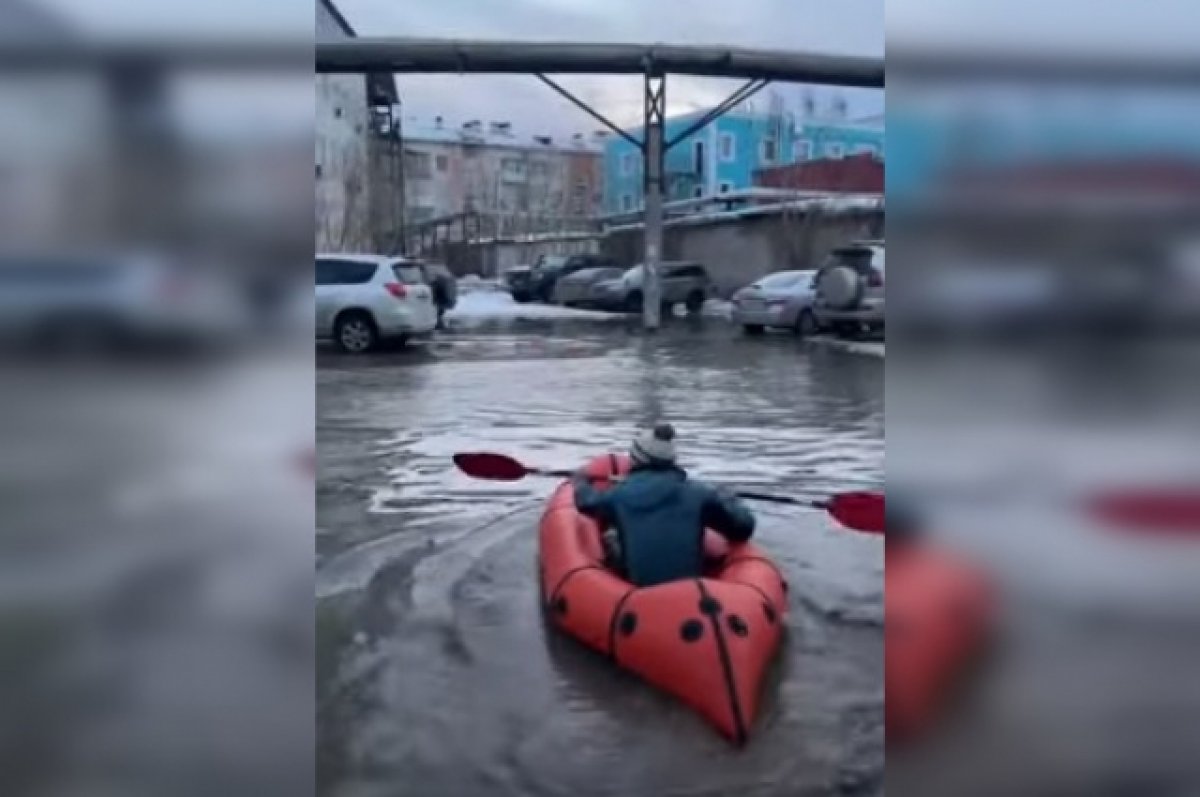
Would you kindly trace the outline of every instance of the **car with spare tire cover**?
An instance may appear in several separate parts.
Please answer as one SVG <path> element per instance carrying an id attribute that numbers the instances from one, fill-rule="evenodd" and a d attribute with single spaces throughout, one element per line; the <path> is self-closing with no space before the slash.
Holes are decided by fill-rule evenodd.
<path id="1" fill-rule="evenodd" d="M 832 250 L 814 277 L 813 311 L 819 328 L 845 335 L 856 335 L 862 332 L 880 332 L 885 327 L 885 249 L 883 241 L 859 241 Z"/>

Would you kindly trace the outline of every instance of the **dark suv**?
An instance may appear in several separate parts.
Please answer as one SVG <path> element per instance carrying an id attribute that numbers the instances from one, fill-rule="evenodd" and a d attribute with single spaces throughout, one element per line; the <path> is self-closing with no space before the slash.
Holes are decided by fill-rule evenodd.
<path id="1" fill-rule="evenodd" d="M 615 262 L 607 256 L 595 254 L 577 254 L 573 255 L 542 255 L 534 265 L 531 275 L 530 292 L 533 298 L 546 303 L 552 302 L 554 291 L 558 279 L 585 269 L 600 268 L 610 268 L 616 266 Z"/>

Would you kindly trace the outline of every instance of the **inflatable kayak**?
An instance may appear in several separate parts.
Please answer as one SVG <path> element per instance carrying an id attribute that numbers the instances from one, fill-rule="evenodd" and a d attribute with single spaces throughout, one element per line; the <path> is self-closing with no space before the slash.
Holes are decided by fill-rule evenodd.
<path id="1" fill-rule="evenodd" d="M 902 741 L 926 730 L 941 710 L 955 685 L 983 651 L 993 629 L 994 601 L 989 581 L 979 570 L 957 558 L 923 543 L 887 551 L 885 573 L 885 723 L 888 742 Z"/>
<path id="2" fill-rule="evenodd" d="M 539 566 L 543 601 L 554 625 L 656 687 L 689 704 L 732 741 L 744 744 L 757 714 L 761 684 L 780 643 L 786 607 L 786 583 L 772 561 L 752 543 L 730 545 L 716 533 L 708 531 L 704 546 L 710 565 L 703 577 L 636 589 L 605 566 L 599 524 L 575 511 L 573 486 L 568 482 L 557 487 L 541 520 L 539 532 Z M 611 454 L 591 461 L 585 469 L 603 488 L 612 476 L 628 473 L 629 459 Z"/>

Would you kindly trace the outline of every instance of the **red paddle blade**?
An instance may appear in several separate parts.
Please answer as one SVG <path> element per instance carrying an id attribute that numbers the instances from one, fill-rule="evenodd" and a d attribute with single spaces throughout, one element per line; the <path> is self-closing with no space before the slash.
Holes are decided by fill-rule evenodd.
<path id="1" fill-rule="evenodd" d="M 1088 503 L 1088 508 L 1094 516 L 1108 523 L 1121 526 L 1131 531 L 1154 534 L 1189 535 L 1200 537 L 1200 488 L 1149 488 L 1141 490 L 1129 490 L 1108 493 L 1093 497 Z"/>
<path id="2" fill-rule="evenodd" d="M 453 456 L 454 463 L 462 472 L 474 478 L 498 481 L 516 481 L 525 477 L 529 472 L 525 466 L 513 458 L 501 454 L 481 452 L 458 453 Z"/>
<path id="3" fill-rule="evenodd" d="M 824 504 L 827 511 L 841 524 L 853 529 L 865 532 L 883 534 L 885 529 L 885 502 L 883 494 L 868 492 L 848 492 L 833 496 Z"/>

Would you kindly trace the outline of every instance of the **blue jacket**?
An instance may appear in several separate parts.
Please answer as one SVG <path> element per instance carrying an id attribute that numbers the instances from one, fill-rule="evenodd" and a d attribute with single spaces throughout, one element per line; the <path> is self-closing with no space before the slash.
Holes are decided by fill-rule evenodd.
<path id="1" fill-rule="evenodd" d="M 681 469 L 636 469 L 610 490 L 598 490 L 584 476 L 574 479 L 576 508 L 582 513 L 616 529 L 621 543 L 626 577 L 637 586 L 649 586 L 675 580 L 700 576 L 703 565 L 703 532 L 707 526 L 733 542 L 744 542 L 752 536 L 755 525 L 755 517 L 739 500 L 723 496 L 710 486 L 689 479 Z"/>

